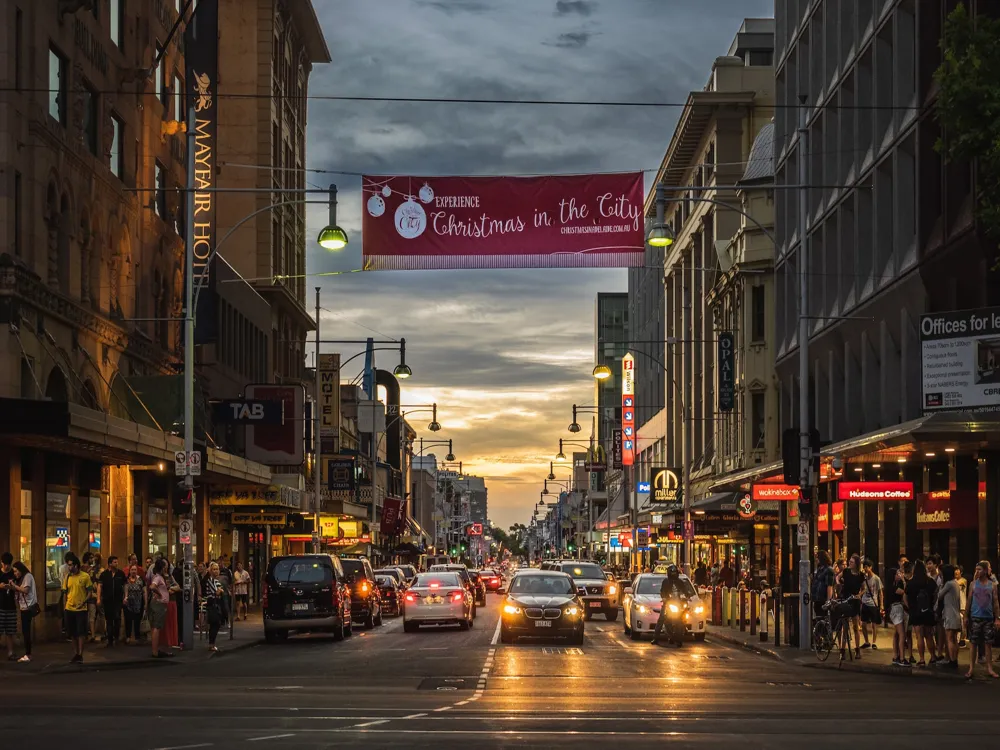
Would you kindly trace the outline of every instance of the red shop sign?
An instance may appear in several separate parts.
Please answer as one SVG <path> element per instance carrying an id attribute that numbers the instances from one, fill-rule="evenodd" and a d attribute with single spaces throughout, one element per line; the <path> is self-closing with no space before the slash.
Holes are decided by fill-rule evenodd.
<path id="1" fill-rule="evenodd" d="M 768 483 L 752 485 L 752 499 L 758 501 L 797 501 L 800 497 L 800 487 L 793 485 Z"/>
<path id="2" fill-rule="evenodd" d="M 862 501 L 897 501 L 914 499 L 914 488 L 912 482 L 847 482 L 841 481 L 838 485 L 838 496 L 839 500 Z"/>
<path id="3" fill-rule="evenodd" d="M 845 504 L 842 502 L 836 502 L 831 504 L 823 503 L 819 504 L 817 523 L 817 532 L 824 532 L 830 531 L 830 525 L 828 515 L 828 510 L 832 505 L 833 523 L 833 531 L 843 531 L 845 527 L 844 522 L 844 512 Z"/>
<path id="4" fill-rule="evenodd" d="M 944 491 L 917 494 L 917 504 L 916 525 L 917 529 L 972 529 L 978 527 L 978 510 L 977 493 L 973 491 Z"/>
<path id="5" fill-rule="evenodd" d="M 443 177 L 363 176 L 362 252 L 365 270 L 400 270 L 485 268 L 620 267 L 641 266 L 644 261 L 644 193 L 642 173 L 528 177 Z"/>
<path id="6" fill-rule="evenodd" d="M 632 532 L 621 532 L 618 535 L 619 545 L 623 547 L 632 548 Z"/>

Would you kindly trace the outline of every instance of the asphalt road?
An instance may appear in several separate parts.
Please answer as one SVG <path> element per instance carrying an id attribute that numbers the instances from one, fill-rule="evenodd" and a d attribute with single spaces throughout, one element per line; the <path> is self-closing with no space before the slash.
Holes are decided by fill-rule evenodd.
<path id="1" fill-rule="evenodd" d="M 655 747 L 669 741 L 671 747 L 782 748 L 884 748 L 987 746 L 995 744 L 998 686 L 829 672 L 786 665 L 718 643 L 690 644 L 678 650 L 625 639 L 621 621 L 606 623 L 600 615 L 588 623 L 585 645 L 573 648 L 558 642 L 521 642 L 513 646 L 497 645 L 498 597 L 492 596 L 471 631 L 429 630 L 404 635 L 399 619 L 340 643 L 317 637 L 294 638 L 282 645 L 262 646 L 197 664 L 81 674 L 45 674 L 5 679 L 0 686 L 0 733 L 5 747 L 58 747 L 109 750 L 300 748 L 530 748 Z"/>

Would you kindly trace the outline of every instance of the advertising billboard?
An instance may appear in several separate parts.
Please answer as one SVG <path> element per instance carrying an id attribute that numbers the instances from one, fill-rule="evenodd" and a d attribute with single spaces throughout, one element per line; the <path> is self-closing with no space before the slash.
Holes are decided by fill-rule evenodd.
<path id="1" fill-rule="evenodd" d="M 923 409 L 925 413 L 940 411 L 1000 411 L 1000 308 L 979 309 L 921 315 L 920 328 Z"/>
<path id="2" fill-rule="evenodd" d="M 644 186 L 642 173 L 523 177 L 466 177 L 362 176 L 362 256 L 365 270 L 414 270 L 490 268 L 640 267 L 644 262 Z"/>
<path id="3" fill-rule="evenodd" d="M 872 481 L 868 482 L 850 482 L 840 481 L 838 485 L 838 499 L 854 501 L 891 501 L 914 500 L 914 486 L 912 482 L 899 482 L 895 481 L 885 482 Z"/>
<path id="4" fill-rule="evenodd" d="M 245 393 L 247 399 L 265 401 L 279 401 L 283 403 L 284 425 L 268 425 L 248 424 L 246 428 L 246 458 L 270 466 L 293 466 L 301 465 L 304 459 L 304 389 L 297 385 L 254 384 L 246 386 Z"/>
<path id="5" fill-rule="evenodd" d="M 635 359 L 631 353 L 626 353 L 622 360 L 622 406 L 621 421 L 623 441 L 622 448 L 622 466 L 630 466 L 634 465 L 636 442 L 635 406 Z"/>

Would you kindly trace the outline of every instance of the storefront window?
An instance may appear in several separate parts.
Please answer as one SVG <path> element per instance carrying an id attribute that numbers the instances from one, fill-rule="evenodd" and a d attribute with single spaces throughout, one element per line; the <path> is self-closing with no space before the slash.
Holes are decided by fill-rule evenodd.
<path id="1" fill-rule="evenodd" d="M 20 531 L 19 560 L 25 564 L 30 570 L 32 566 L 32 520 L 31 516 L 32 502 L 32 496 L 31 491 L 21 489 L 21 512 Z"/>
<path id="2" fill-rule="evenodd" d="M 77 504 L 79 509 L 77 536 L 77 546 L 80 551 L 81 557 L 88 552 L 95 553 L 100 553 L 101 543 L 101 493 L 92 493 L 88 498 L 80 497 Z"/>
<path id="3" fill-rule="evenodd" d="M 150 504 L 148 508 L 148 556 L 155 556 L 157 552 L 161 552 L 164 556 L 169 556 L 167 533 L 167 526 L 168 514 L 165 501 L 156 501 L 157 505 Z"/>
<path id="4" fill-rule="evenodd" d="M 70 499 L 68 493 L 48 492 L 46 496 L 46 567 L 45 574 L 46 604 L 50 606 L 57 605 L 59 601 L 61 588 L 60 571 L 65 554 L 71 550 L 70 517 Z"/>

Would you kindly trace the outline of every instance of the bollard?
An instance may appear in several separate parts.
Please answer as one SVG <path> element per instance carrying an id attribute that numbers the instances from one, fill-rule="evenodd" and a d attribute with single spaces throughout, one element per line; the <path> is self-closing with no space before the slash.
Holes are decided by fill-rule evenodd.
<path id="1" fill-rule="evenodd" d="M 746 598 L 746 590 L 744 589 L 739 591 L 739 626 L 741 632 L 745 632 L 747 623 Z"/>
<path id="2" fill-rule="evenodd" d="M 728 593 L 729 603 L 729 616 L 727 624 L 728 627 L 732 628 L 736 626 L 738 600 L 737 590 L 733 588 L 730 588 Z"/>
<path id="3" fill-rule="evenodd" d="M 750 635 L 752 636 L 757 634 L 757 609 L 758 601 L 756 596 L 754 596 L 752 592 L 749 592 L 750 606 Z"/>
<path id="4" fill-rule="evenodd" d="M 766 592 L 762 592 L 760 599 L 760 611 L 761 615 L 760 638 L 760 642 L 767 642 L 769 638 L 768 629 L 769 631 L 769 622 L 768 599 Z"/>
<path id="5" fill-rule="evenodd" d="M 726 626 L 728 625 L 730 607 L 728 595 L 728 590 L 724 587 L 720 587 L 721 611 L 721 616 L 719 625 Z"/>
<path id="6" fill-rule="evenodd" d="M 775 647 L 780 647 L 781 643 L 781 602 L 780 589 L 778 589 L 772 599 L 772 605 L 774 609 L 774 620 L 775 642 Z"/>

